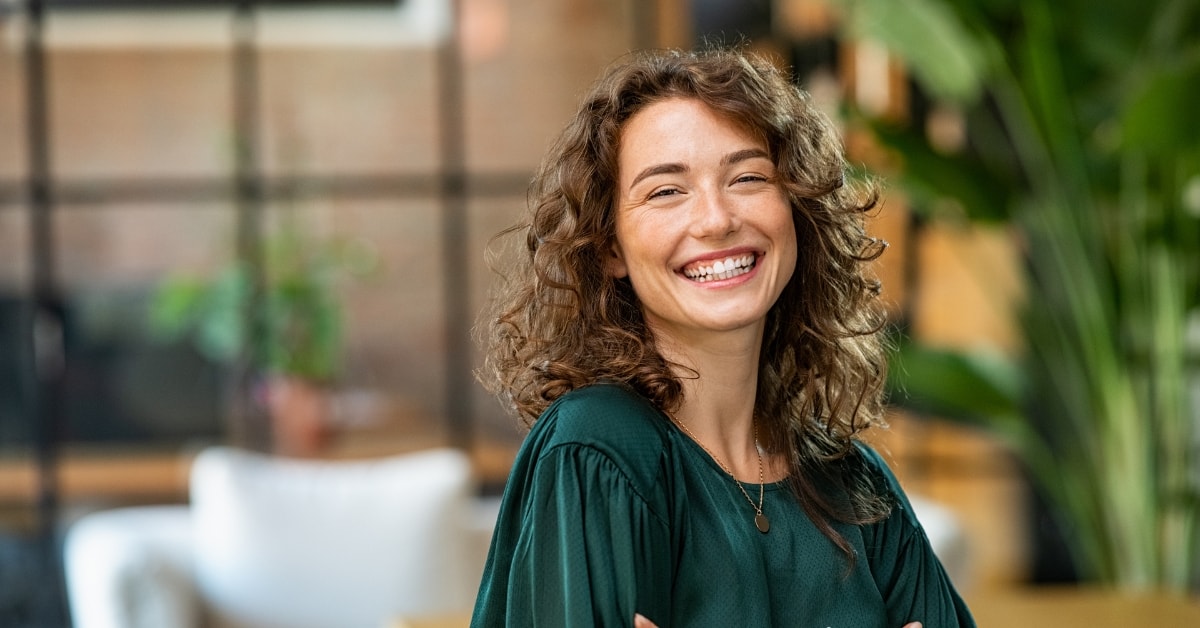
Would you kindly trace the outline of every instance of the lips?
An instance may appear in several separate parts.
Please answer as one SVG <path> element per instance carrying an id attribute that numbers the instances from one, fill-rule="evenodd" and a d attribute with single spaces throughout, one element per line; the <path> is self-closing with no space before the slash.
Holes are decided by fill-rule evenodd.
<path id="1" fill-rule="evenodd" d="M 733 278 L 748 273 L 755 267 L 758 257 L 755 253 L 744 253 L 717 259 L 711 259 L 694 262 L 682 268 L 680 272 L 690 280 L 701 283 Z"/>

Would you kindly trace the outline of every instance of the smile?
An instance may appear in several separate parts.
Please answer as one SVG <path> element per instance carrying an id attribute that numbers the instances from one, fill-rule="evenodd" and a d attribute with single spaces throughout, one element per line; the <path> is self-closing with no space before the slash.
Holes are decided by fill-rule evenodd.
<path id="1" fill-rule="evenodd" d="M 689 279 L 700 283 L 727 279 L 748 273 L 755 267 L 757 257 L 755 254 L 747 254 L 714 261 L 705 261 L 690 265 L 682 269 L 682 273 Z"/>

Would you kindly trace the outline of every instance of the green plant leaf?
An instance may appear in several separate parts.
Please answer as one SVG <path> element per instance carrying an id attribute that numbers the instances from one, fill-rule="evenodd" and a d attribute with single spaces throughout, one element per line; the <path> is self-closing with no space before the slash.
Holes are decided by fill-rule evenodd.
<path id="1" fill-rule="evenodd" d="M 202 313 L 196 324 L 196 347 L 206 356 L 217 361 L 228 363 L 237 359 L 243 350 L 246 337 L 246 316 L 251 287 L 248 273 L 239 263 L 220 272 L 209 286 L 202 304 Z"/>
<path id="2" fill-rule="evenodd" d="M 1000 356 L 980 351 L 968 352 L 937 348 L 906 342 L 900 345 L 892 357 L 889 375 L 889 396 L 893 404 L 945 418 L 983 424 L 1020 417 L 1025 385 L 1016 366 Z"/>
<path id="3" fill-rule="evenodd" d="M 1193 55 L 1188 63 L 1166 68 L 1149 77 L 1143 89 L 1133 97 L 1121 116 L 1122 128 L 1121 137 L 1123 146 L 1127 149 L 1143 150 L 1151 154 L 1168 155 L 1183 152 L 1195 152 L 1200 145 L 1200 117 L 1196 113 L 1200 108 L 1200 56 Z"/>
<path id="4" fill-rule="evenodd" d="M 928 0 L 836 0 L 846 11 L 851 34 L 856 38 L 880 43 L 905 63 L 917 78 L 936 99 L 966 104 L 975 102 L 981 93 L 987 68 L 986 55 L 982 47 L 945 3 Z"/>
<path id="5" fill-rule="evenodd" d="M 205 291 L 205 286 L 199 280 L 183 277 L 175 277 L 167 280 L 161 285 L 151 300 L 149 315 L 149 327 L 153 336 L 164 341 L 175 340 L 184 335 L 193 325 Z"/>
<path id="6" fill-rule="evenodd" d="M 971 218 L 984 222 L 998 222 L 1008 220 L 1013 185 L 1001 179 L 995 171 L 987 168 L 984 164 L 967 154 L 948 155 L 935 151 L 918 131 L 910 127 L 902 127 L 874 120 L 870 125 L 876 137 L 900 156 L 904 163 L 900 180 L 916 198 L 918 211 L 928 210 L 941 199 L 954 199 Z"/>

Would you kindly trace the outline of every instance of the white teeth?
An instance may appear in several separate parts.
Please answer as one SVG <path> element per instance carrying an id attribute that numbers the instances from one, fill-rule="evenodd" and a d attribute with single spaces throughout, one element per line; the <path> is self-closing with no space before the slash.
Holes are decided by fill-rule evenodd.
<path id="1" fill-rule="evenodd" d="M 701 266 L 684 269 L 684 273 L 688 278 L 698 282 L 704 282 L 732 278 L 748 272 L 754 267 L 757 257 L 753 254 L 748 254 L 736 258 L 732 257 L 714 262 L 711 266 Z"/>

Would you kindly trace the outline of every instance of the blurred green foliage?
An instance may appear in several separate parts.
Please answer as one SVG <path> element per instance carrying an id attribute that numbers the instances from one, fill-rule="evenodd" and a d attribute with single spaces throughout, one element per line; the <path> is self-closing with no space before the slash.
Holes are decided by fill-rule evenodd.
<path id="1" fill-rule="evenodd" d="M 1100 4 L 1078 0 L 833 0 L 844 11 L 846 36 L 880 43 L 903 62 L 933 106 L 958 112 L 965 121 L 967 145 L 949 152 L 931 142 L 921 121 L 864 120 L 903 163 L 901 181 L 917 206 L 937 220 L 939 208 L 952 207 L 976 220 L 1009 224 L 1019 236 L 1025 268 L 1026 301 L 1020 314 L 1025 353 L 1012 360 L 902 342 L 893 366 L 894 400 L 931 413 L 985 425 L 1010 439 L 1058 513 L 1086 578 L 1129 587 L 1189 588 L 1200 573 L 1200 135 L 1200 5 L 1193 0 L 1116 0 Z"/>
<path id="2" fill-rule="evenodd" d="M 342 335 L 342 311 L 337 289 L 344 278 L 368 274 L 375 264 L 373 254 L 360 243 L 337 239 L 318 240 L 307 236 L 293 226 L 288 226 L 264 241 L 264 272 L 261 292 L 255 294 L 255 282 L 250 265 L 239 259 L 209 277 L 172 276 L 161 283 L 150 306 L 151 330 L 161 339 L 189 338 L 203 355 L 217 362 L 231 364 L 246 358 L 260 374 L 288 375 L 315 382 L 331 382 L 339 372 Z"/>

